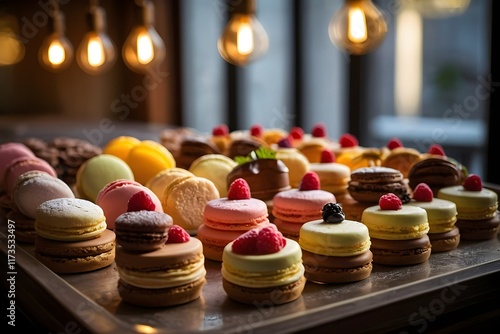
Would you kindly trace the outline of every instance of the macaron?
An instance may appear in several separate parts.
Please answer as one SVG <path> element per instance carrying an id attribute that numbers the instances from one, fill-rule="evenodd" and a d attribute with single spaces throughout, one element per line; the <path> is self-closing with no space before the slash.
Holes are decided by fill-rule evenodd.
<path id="1" fill-rule="evenodd" d="M 22 174 L 26 172 L 36 170 L 44 172 L 54 177 L 57 177 L 57 173 L 53 167 L 46 161 L 40 158 L 36 157 L 25 157 L 20 157 L 13 160 L 6 166 L 5 171 L 3 183 L 5 187 L 7 194 L 11 195 L 13 189 L 18 177 Z"/>
<path id="2" fill-rule="evenodd" d="M 418 162 L 423 158 L 419 151 L 413 148 L 405 147 L 397 147 L 390 150 L 388 155 L 384 157 L 380 166 L 392 168 L 400 171 L 403 175 L 403 177 L 408 178 L 409 172 L 414 164 Z"/>
<path id="3" fill-rule="evenodd" d="M 116 241 L 115 233 L 110 230 L 105 230 L 97 237 L 88 240 L 78 241 L 60 241 L 48 239 L 37 235 L 34 246 L 35 258 L 54 272 L 60 274 L 68 274 L 88 272 L 104 268 L 112 264 L 115 259 L 115 249 Z"/>
<path id="4" fill-rule="evenodd" d="M 203 136 L 193 135 L 183 137 L 182 141 L 181 141 L 179 150 L 176 157 L 177 165 L 182 168 L 189 169 L 193 161 L 200 157 L 204 155 L 211 154 L 222 154 L 217 145 L 207 138 Z"/>
<path id="5" fill-rule="evenodd" d="M 233 136 L 227 149 L 227 153 L 226 153 L 229 157 L 233 159 L 239 156 L 246 156 L 252 152 L 257 150 L 261 147 L 269 148 L 267 143 L 261 139 L 253 136 L 247 136 L 239 137 L 234 138 Z"/>
<path id="6" fill-rule="evenodd" d="M 35 219 L 27 216 L 20 212 L 15 210 L 11 210 L 6 216 L 7 221 L 6 225 L 8 229 L 12 229 L 15 235 L 16 241 L 22 242 L 30 244 L 34 244 L 37 234 L 34 225 Z M 10 226 L 10 224 L 14 224 Z"/>
<path id="7" fill-rule="evenodd" d="M 310 163 L 307 157 L 301 152 L 297 149 L 292 147 L 278 147 L 276 151 L 276 158 L 282 161 L 288 167 L 289 171 L 289 183 L 292 188 L 298 188 L 303 177 L 310 169 Z"/>
<path id="8" fill-rule="evenodd" d="M 56 198 L 44 202 L 37 207 L 35 218 L 35 229 L 38 235 L 44 238 L 59 241 L 79 241 L 93 239 L 99 237 L 106 229 L 106 220 L 103 210 L 97 205 L 87 200 L 76 198 Z"/>
<path id="9" fill-rule="evenodd" d="M 125 161 L 130 167 L 133 173 L 135 180 L 144 185 L 159 172 L 165 169 L 176 167 L 176 162 L 173 155 L 166 147 L 159 143 L 151 140 L 144 140 L 138 144 L 133 146 L 130 150 L 125 160 Z"/>
<path id="10" fill-rule="evenodd" d="M 128 211 L 128 204 L 133 195 L 142 191 L 149 197 L 153 211 L 163 212 L 163 208 L 160 199 L 148 188 L 136 181 L 125 179 L 119 179 L 106 184 L 99 192 L 96 199 L 96 204 L 101 207 L 106 217 L 107 228 L 114 230 L 116 225 L 115 221 L 118 216 Z"/>
<path id="11" fill-rule="evenodd" d="M 165 191 L 161 202 L 163 206 L 163 211 L 168 214 L 173 218 L 174 224 L 178 225 L 185 229 L 190 235 L 196 235 L 199 227 L 203 222 L 203 214 L 206 204 L 211 200 L 220 198 L 217 188 L 211 180 L 202 177 L 194 176 L 185 176 L 176 179 L 168 185 Z"/>
<path id="12" fill-rule="evenodd" d="M 206 154 L 194 160 L 189 167 L 190 172 L 199 177 L 204 177 L 212 181 L 217 188 L 219 192 L 220 197 L 226 197 L 229 186 L 227 183 L 228 175 L 237 165 L 236 161 L 222 154 Z"/>
<path id="13" fill-rule="evenodd" d="M 168 215 L 162 212 L 143 210 L 138 211 L 126 212 L 116 218 L 115 223 L 115 231 L 118 244 L 126 250 L 134 252 L 146 252 L 153 251 L 162 247 L 166 242 L 168 235 L 168 231 L 173 224 L 172 218 Z"/>
<path id="14" fill-rule="evenodd" d="M 7 166 L 10 163 L 15 159 L 23 157 L 35 157 L 34 152 L 25 145 L 21 143 L 17 142 L 9 142 L 0 144 L 0 192 L 5 190 L 4 179 L 5 174 Z"/>
<path id="15" fill-rule="evenodd" d="M 395 169 L 386 167 L 377 166 L 373 167 L 364 167 L 353 170 L 351 172 L 348 191 L 352 198 L 359 202 L 364 202 L 377 204 L 381 196 L 388 193 L 392 193 L 401 198 L 409 195 L 407 186 L 403 181 L 403 174 L 399 171 Z"/>
<path id="16" fill-rule="evenodd" d="M 158 173 L 146 183 L 146 187 L 152 190 L 157 196 L 160 200 L 163 197 L 166 187 L 174 180 L 179 177 L 184 176 L 193 176 L 195 175 L 186 169 L 178 167 L 174 167 L 172 168 L 168 168 L 163 170 Z"/>
<path id="17" fill-rule="evenodd" d="M 199 298 L 206 281 L 206 270 L 204 266 L 203 245 L 198 239 L 190 237 L 179 242 L 168 242 L 162 247 L 154 251 L 141 253 L 129 252 L 118 244 L 116 252 L 116 264 L 119 276 L 118 285 L 118 292 L 122 300 L 130 304 L 145 307 L 164 307 L 188 303 Z"/>
<path id="18" fill-rule="evenodd" d="M 48 200 L 56 198 L 75 198 L 74 194 L 69 186 L 60 179 L 45 172 L 34 170 L 22 174 L 18 177 L 12 191 L 11 198 L 16 208 L 26 216 L 34 219 L 36 215 L 36 210 L 39 205 Z"/>
<path id="19" fill-rule="evenodd" d="M 462 180 L 461 172 L 455 163 L 443 156 L 438 156 L 435 155 L 421 160 L 413 164 L 408 174 L 408 185 L 412 190 L 420 183 L 425 183 L 432 189 L 435 197 L 437 197 L 438 192 L 442 187 L 456 186 L 461 184 Z"/>
<path id="20" fill-rule="evenodd" d="M 95 203 L 98 195 L 102 188 L 111 182 L 120 179 L 134 180 L 134 174 L 131 168 L 121 159 L 116 156 L 109 154 L 102 154 L 91 158 L 81 165 L 76 176 L 76 188 L 78 197 L 89 200 Z"/>
<path id="21" fill-rule="evenodd" d="M 102 154 L 110 154 L 118 157 L 125 161 L 131 149 L 136 146 L 141 142 L 138 138 L 130 136 L 118 136 L 109 141 L 102 149 Z"/>
<path id="22" fill-rule="evenodd" d="M 312 163 L 310 166 L 310 170 L 315 172 L 319 177 L 322 190 L 332 192 L 335 196 L 339 200 L 343 197 L 348 195 L 348 188 L 350 179 L 351 169 L 347 166 L 343 164 L 335 162 L 319 162 L 317 163 Z"/>
<path id="23" fill-rule="evenodd" d="M 318 283 L 344 283 L 358 281 L 368 278 L 371 274 L 373 255 L 370 249 L 371 243 L 368 228 L 363 224 L 357 221 L 345 220 L 341 207 L 335 203 L 326 203 L 322 209 L 322 218 L 305 223 L 301 227 L 298 241 L 303 253 L 303 261 L 305 268 L 305 277 L 310 281 Z"/>

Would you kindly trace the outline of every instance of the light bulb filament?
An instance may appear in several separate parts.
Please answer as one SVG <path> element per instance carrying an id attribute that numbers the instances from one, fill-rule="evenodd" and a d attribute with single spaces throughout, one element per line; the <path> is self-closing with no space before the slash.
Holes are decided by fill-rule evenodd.
<path id="1" fill-rule="evenodd" d="M 249 22 L 242 22 L 237 32 L 237 50 L 239 54 L 243 55 L 247 55 L 251 53 L 253 51 L 254 47 L 254 43 L 252 29 Z"/>
<path id="2" fill-rule="evenodd" d="M 367 40 L 367 28 L 365 15 L 362 9 L 358 8 L 350 8 L 348 15 L 348 39 L 355 43 L 361 43 Z"/>
<path id="3" fill-rule="evenodd" d="M 50 63 L 54 65 L 58 65 L 62 64 L 65 60 L 66 59 L 65 52 L 64 48 L 62 44 L 59 40 L 54 40 L 50 45 L 48 51 L 48 59 Z"/>
<path id="4" fill-rule="evenodd" d="M 88 58 L 88 62 L 91 66 L 96 67 L 97 67 L 101 66 L 104 62 L 105 58 L 104 53 L 104 45 L 103 47 L 102 42 L 99 38 L 99 37 L 95 37 L 91 39 L 90 38 L 87 49 Z"/>
<path id="5" fill-rule="evenodd" d="M 154 48 L 152 40 L 147 31 L 140 33 L 137 40 L 137 49 L 138 59 L 139 63 L 145 65 L 149 63 L 153 60 L 154 56 Z"/>

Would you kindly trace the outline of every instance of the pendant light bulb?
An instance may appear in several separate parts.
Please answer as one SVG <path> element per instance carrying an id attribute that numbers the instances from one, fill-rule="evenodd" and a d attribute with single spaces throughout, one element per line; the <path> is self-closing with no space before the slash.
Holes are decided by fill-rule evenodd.
<path id="1" fill-rule="evenodd" d="M 90 8 L 91 31 L 87 32 L 79 46 L 77 59 L 80 66 L 86 73 L 94 75 L 102 74 L 112 67 L 116 59 L 116 55 L 115 48 L 113 43 L 107 34 L 106 29 L 106 20 L 104 8 L 93 4 Z"/>
<path id="2" fill-rule="evenodd" d="M 328 31 L 330 39 L 335 46 L 353 55 L 360 55 L 368 53 L 380 45 L 383 41 L 387 32 L 387 24 L 383 15 L 377 7 L 373 4 L 372 0 L 345 0 L 344 4 L 339 10 L 334 13 L 329 24 Z"/>
<path id="3" fill-rule="evenodd" d="M 51 27 L 51 32 L 45 39 L 39 51 L 39 60 L 42 66 L 46 69 L 55 72 L 61 71 L 68 67 L 72 62 L 74 52 L 72 44 L 65 35 L 65 29 L 64 14 L 56 8 L 52 14 Z"/>
<path id="4" fill-rule="evenodd" d="M 164 42 L 163 41 L 154 27 L 154 5 L 150 0 L 141 1 L 142 13 L 140 24 L 134 26 L 127 38 L 122 49 L 122 56 L 126 65 L 135 72 L 140 73 L 146 73 L 152 70 L 160 63 L 164 60 L 166 54 Z"/>
<path id="5" fill-rule="evenodd" d="M 251 0 L 244 0 L 239 7 L 236 8 L 229 21 L 225 27 L 218 41 L 218 50 L 223 59 L 234 65 L 241 66 L 245 65 L 261 57 L 267 52 L 269 43 L 267 33 L 255 15 L 255 1 Z"/>

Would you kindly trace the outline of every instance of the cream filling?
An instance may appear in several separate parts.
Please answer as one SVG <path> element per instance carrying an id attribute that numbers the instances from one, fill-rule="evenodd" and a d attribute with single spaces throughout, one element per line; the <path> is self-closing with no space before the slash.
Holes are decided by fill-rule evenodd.
<path id="1" fill-rule="evenodd" d="M 394 240 L 402 240 L 407 239 L 418 238 L 427 234 L 429 230 L 429 224 L 425 223 L 414 226 L 394 226 L 380 225 L 372 224 L 368 225 L 370 236 L 372 238 Z"/>
<path id="2" fill-rule="evenodd" d="M 37 233 L 43 237 L 47 237 L 48 239 L 63 240 L 75 240 L 90 239 L 98 236 L 102 234 L 107 227 L 107 223 L 104 221 L 98 224 L 92 226 L 82 227 L 57 227 L 45 228 L 44 225 L 40 223 L 36 221 L 34 226 Z"/>
<path id="3" fill-rule="evenodd" d="M 300 237 L 299 241 L 301 248 L 312 253 L 317 254 L 329 256 L 352 256 L 362 254 L 369 250 L 371 243 L 369 239 L 363 242 L 346 246 L 323 245 L 315 243 L 314 240 L 311 242 Z"/>
<path id="4" fill-rule="evenodd" d="M 253 272 L 238 270 L 223 262 L 221 272 L 223 277 L 228 281 L 237 285 L 253 288 L 262 288 L 285 285 L 295 282 L 303 276 L 305 270 L 301 260 L 300 261 L 287 268 L 280 270 L 264 272 Z"/>
<path id="5" fill-rule="evenodd" d="M 122 280 L 131 285 L 142 288 L 151 289 L 157 289 L 175 287 L 194 282 L 206 275 L 206 270 L 204 266 L 204 257 L 201 261 L 187 265 L 183 267 L 172 269 L 167 269 L 143 272 L 117 266 L 119 276 Z"/>

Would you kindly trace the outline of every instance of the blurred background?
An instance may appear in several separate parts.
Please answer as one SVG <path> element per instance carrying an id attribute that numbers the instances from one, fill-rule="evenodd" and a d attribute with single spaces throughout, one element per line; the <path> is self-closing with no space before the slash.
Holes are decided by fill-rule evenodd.
<path id="1" fill-rule="evenodd" d="M 481 174 L 486 181 L 500 183 L 489 159 L 499 136 L 491 132 L 494 84 L 492 64 L 493 16 L 496 10 L 491 0 L 377 0 L 373 1 L 383 15 L 388 31 L 379 45 L 364 54 L 354 54 L 333 43 L 329 36 L 329 28 L 333 15 L 352 0 L 263 0 L 251 2 L 255 15 L 267 35 L 266 48 L 259 57 L 243 64 L 233 64 L 224 59 L 218 49 L 218 40 L 230 18 L 240 10 L 243 0 L 158 0 L 146 1 L 92 0 L 24 1 L 0 0 L 0 142 L 32 135 L 42 136 L 67 135 L 88 139 L 100 146 L 123 130 L 132 135 L 155 137 L 165 127 L 189 127 L 206 134 L 222 122 L 232 130 L 248 129 L 258 122 L 266 128 L 288 129 L 299 125 L 308 133 L 317 122 L 325 123 L 329 136 L 334 139 L 347 132 L 356 135 L 363 146 L 384 146 L 390 138 L 396 136 L 407 146 L 425 152 L 433 142 L 442 145 L 448 155 L 465 164 L 470 172 Z M 136 24 L 152 24 L 164 46 L 161 60 L 143 73 L 127 62 L 122 52 Z M 89 30 L 100 30 L 109 37 L 110 47 L 115 50 L 115 59 L 98 71 L 90 72 L 80 60 L 79 46 L 86 41 Z M 66 67 L 55 71 L 46 67 L 38 54 L 55 31 L 73 46 L 73 55 Z"/>

